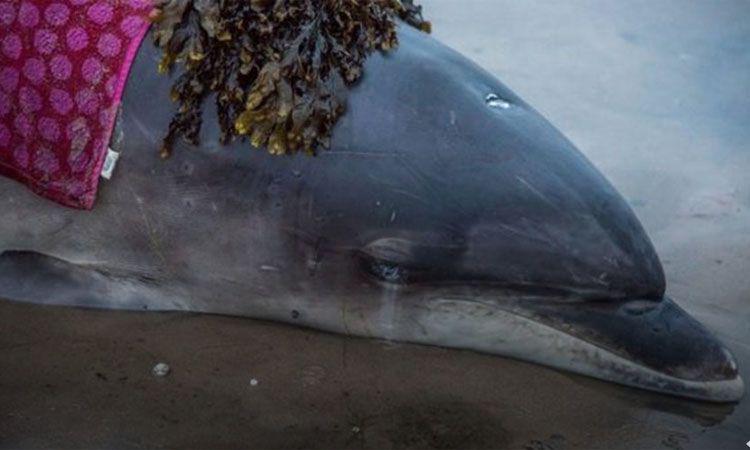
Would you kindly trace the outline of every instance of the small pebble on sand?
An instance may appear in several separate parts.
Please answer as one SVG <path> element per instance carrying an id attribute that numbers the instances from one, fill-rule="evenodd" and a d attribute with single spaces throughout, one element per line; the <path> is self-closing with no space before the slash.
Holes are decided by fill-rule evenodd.
<path id="1" fill-rule="evenodd" d="M 160 362 L 155 365 L 152 370 L 152 374 L 157 377 L 163 377 L 167 376 L 170 372 L 170 367 L 168 364 Z"/>

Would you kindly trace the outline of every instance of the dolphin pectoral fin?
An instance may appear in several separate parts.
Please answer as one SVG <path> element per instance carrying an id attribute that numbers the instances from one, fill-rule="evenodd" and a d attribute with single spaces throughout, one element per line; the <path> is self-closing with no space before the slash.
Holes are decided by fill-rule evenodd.
<path id="1" fill-rule="evenodd" d="M 163 289 L 158 289 L 154 280 L 116 274 L 88 265 L 76 264 L 62 259 L 32 251 L 5 251 L 0 254 L 0 298 L 16 301 L 57 306 L 74 306 L 88 308 L 97 308 L 131 310 L 180 310 L 179 304 L 168 303 L 162 293 Z"/>
<path id="2" fill-rule="evenodd" d="M 557 336 L 548 342 L 552 352 L 563 352 L 568 356 L 551 361 L 536 361 L 546 364 L 631 386 L 684 397 L 717 402 L 735 402 L 743 398 L 744 386 L 733 356 L 708 330 L 668 298 L 660 300 L 633 300 L 618 302 L 588 302 L 584 303 L 530 302 L 516 305 L 513 309 L 515 313 L 544 327 Z"/>

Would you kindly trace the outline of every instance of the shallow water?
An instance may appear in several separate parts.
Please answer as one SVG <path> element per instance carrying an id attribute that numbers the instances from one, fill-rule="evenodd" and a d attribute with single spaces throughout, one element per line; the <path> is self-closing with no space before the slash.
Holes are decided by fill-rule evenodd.
<path id="1" fill-rule="evenodd" d="M 552 449 L 575 448 L 742 448 L 750 438 L 750 398 L 737 405 L 712 405 L 647 393 L 512 360 L 467 352 L 360 340 L 249 320 L 192 315 L 97 312 L 0 303 L 0 447 L 97 447 L 118 448 L 255 446 L 259 448 L 511 448 Z M 736 355 L 746 379 L 750 379 L 750 121 L 750 1 L 628 0 L 529 1 L 495 0 L 423 0 L 438 38 L 485 66 L 559 127 L 605 174 L 633 206 L 657 247 L 667 274 L 669 295 L 721 337 Z M 151 368 L 160 361 L 168 362 L 173 372 L 163 379 L 151 376 Z"/>

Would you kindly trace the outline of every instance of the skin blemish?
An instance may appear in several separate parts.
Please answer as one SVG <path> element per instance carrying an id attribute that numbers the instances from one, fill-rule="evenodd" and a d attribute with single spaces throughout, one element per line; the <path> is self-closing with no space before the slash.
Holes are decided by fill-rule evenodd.
<path id="1" fill-rule="evenodd" d="M 499 97 L 497 94 L 492 93 L 485 96 L 485 102 L 490 108 L 497 109 L 508 109 L 511 107 L 511 103 Z"/>

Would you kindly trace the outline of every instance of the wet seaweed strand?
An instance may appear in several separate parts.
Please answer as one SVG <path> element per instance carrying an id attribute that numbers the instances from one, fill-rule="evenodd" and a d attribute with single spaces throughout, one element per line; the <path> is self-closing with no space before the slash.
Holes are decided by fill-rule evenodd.
<path id="1" fill-rule="evenodd" d="M 164 52 L 158 68 L 161 73 L 169 72 L 178 64 L 185 69 L 172 86 L 171 97 L 180 107 L 171 122 L 161 150 L 163 158 L 170 155 L 177 137 L 181 136 L 189 143 L 198 145 L 202 119 L 202 105 L 209 95 L 215 93 L 222 143 L 226 144 L 239 137 L 249 137 L 252 145 L 278 155 L 304 151 L 312 155 L 320 146 L 328 148 L 333 127 L 345 110 L 348 88 L 361 78 L 364 61 L 374 50 L 387 51 L 397 47 L 396 18 L 429 33 L 431 25 L 423 19 L 421 7 L 408 0 L 159 0 L 154 17 L 154 41 Z"/>

